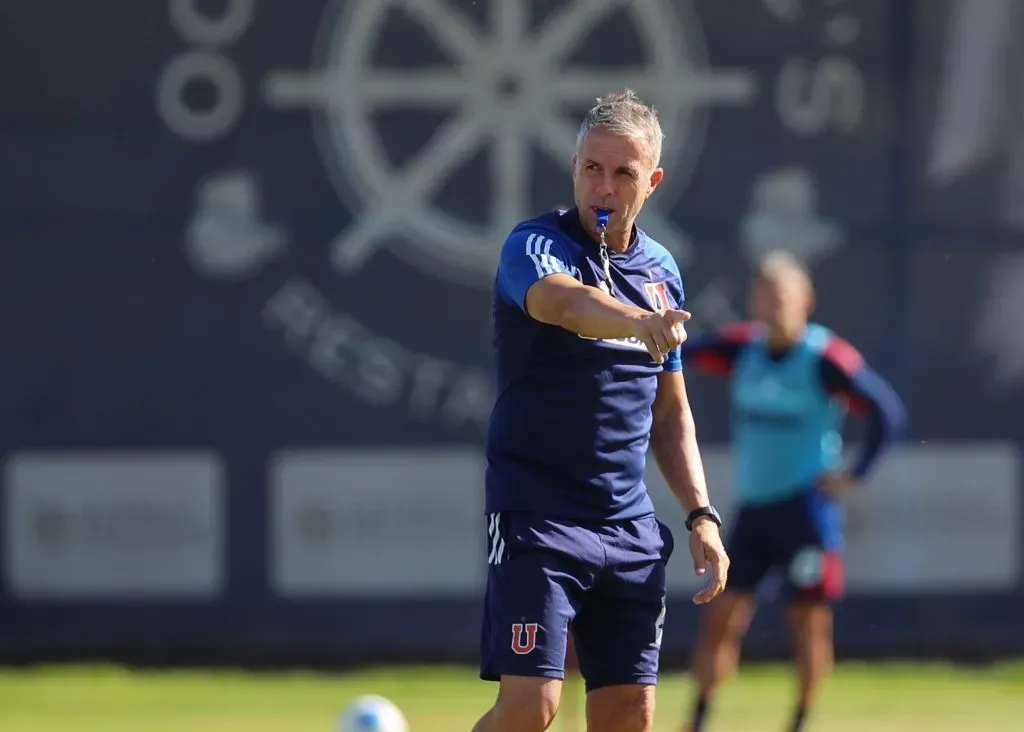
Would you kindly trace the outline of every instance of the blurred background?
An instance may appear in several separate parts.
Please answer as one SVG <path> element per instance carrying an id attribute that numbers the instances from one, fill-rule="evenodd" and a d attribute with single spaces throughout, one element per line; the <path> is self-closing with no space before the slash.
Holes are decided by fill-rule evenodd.
<path id="1" fill-rule="evenodd" d="M 382 688 L 410 708 L 419 729 L 468 729 L 494 692 L 474 677 L 483 576 L 482 442 L 492 400 L 490 287 L 502 238 L 516 221 L 572 200 L 569 163 L 581 114 L 599 94 L 629 87 L 658 107 L 666 133 L 666 182 L 650 203 L 641 224 L 674 252 L 685 276 L 694 332 L 742 318 L 748 265 L 760 251 L 785 246 L 811 263 L 820 295 L 818 319 L 850 339 L 904 397 L 910 428 L 849 509 L 848 600 L 838 610 L 837 643 L 842 660 L 991 661 L 1024 654 L 1021 444 L 1024 442 L 1024 3 L 1019 0 L 6 0 L 0 4 L 0 723 L 6 729 L 82 729 L 83 720 L 106 719 L 103 729 L 160 729 L 174 704 L 205 708 L 185 691 L 132 698 L 134 679 L 106 667 L 37 677 L 23 663 L 116 661 L 135 665 L 326 666 L 468 663 L 445 676 L 394 671 L 310 683 L 303 695 L 280 681 L 254 696 L 220 695 L 219 729 L 262 730 L 258 705 L 291 688 L 276 717 L 290 729 L 326 729 L 348 691 Z M 729 511 L 731 450 L 722 384 L 694 378 L 690 386 L 713 499 Z M 695 636 L 697 584 L 684 557 L 673 565 L 664 664 L 682 671 Z M 789 650 L 771 588 L 745 648 L 748 662 L 781 660 Z M 649 481 L 662 519 L 683 537 L 682 516 L 653 465 Z M 849 670 L 851 689 L 894 688 L 893 677 Z M 870 729 L 919 729 L 934 703 Z M 861 713 L 841 667 L 832 708 Z M 788 706 L 785 674 L 769 675 L 765 704 Z M 961 680 L 977 700 L 999 686 L 978 670 Z M 1008 705 L 985 728 L 1015 729 Z M 128 707 L 95 705 L 105 687 Z M 948 709 L 926 725 L 933 732 L 959 713 Z M 1024 700 L 1024 672 L 1005 696 Z"/>

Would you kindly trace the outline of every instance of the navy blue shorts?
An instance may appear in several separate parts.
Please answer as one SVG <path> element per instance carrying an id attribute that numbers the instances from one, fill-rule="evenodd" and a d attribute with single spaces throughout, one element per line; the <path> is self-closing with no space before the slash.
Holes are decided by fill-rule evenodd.
<path id="1" fill-rule="evenodd" d="M 488 574 L 482 630 L 480 678 L 494 682 L 506 675 L 563 679 L 568 632 L 571 628 L 580 671 L 588 690 L 619 684 L 656 684 L 665 612 L 666 586 L 666 564 L 675 546 L 669 529 L 652 517 L 620 522 L 595 524 L 548 519 L 534 514 L 510 512 L 488 515 Z"/>
<path id="2" fill-rule="evenodd" d="M 786 598 L 792 601 L 829 603 L 840 598 L 844 591 L 844 568 L 841 550 L 841 506 L 814 489 L 793 498 L 766 504 L 742 504 L 738 507 L 725 545 L 731 561 L 727 589 L 736 592 L 754 592 L 769 573 L 776 571 L 783 573 Z"/>

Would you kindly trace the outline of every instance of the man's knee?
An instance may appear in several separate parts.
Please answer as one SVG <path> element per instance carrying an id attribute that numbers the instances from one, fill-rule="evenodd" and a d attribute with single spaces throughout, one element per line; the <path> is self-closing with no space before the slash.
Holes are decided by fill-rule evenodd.
<path id="1" fill-rule="evenodd" d="M 817 673 L 827 673 L 833 665 L 833 613 L 830 605 L 819 603 L 797 603 L 792 604 L 788 611 L 790 628 L 797 654 L 807 663 L 813 665 Z"/>
<path id="2" fill-rule="evenodd" d="M 799 637 L 818 640 L 823 639 L 831 640 L 833 633 L 833 612 L 831 607 L 828 603 L 808 602 L 791 602 L 787 610 L 788 622 L 791 633 Z"/>
<path id="3" fill-rule="evenodd" d="M 562 681 L 556 679 L 510 676 L 503 676 L 500 682 L 498 697 L 494 707 L 489 714 L 488 723 L 482 727 L 478 726 L 478 732 L 543 732 L 549 728 L 555 718 L 559 705 L 562 685 Z"/>
<path id="4" fill-rule="evenodd" d="M 655 705 L 655 685 L 615 685 L 592 690 L 587 696 L 587 732 L 650 732 L 653 728 Z"/>

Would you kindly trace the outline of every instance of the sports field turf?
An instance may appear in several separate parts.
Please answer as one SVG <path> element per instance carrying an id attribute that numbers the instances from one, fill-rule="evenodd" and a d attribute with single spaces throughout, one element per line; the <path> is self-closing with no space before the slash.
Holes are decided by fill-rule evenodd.
<path id="1" fill-rule="evenodd" d="M 378 670 L 348 675 L 321 675 L 306 673 L 249 674 L 238 672 L 136 672 L 107 667 L 54 667 L 31 670 L 0 670 L 0 731 L 9 732 L 326 732 L 336 730 L 335 719 L 346 700 L 360 693 L 378 693 L 390 697 L 408 713 L 413 732 L 468 732 L 479 713 L 489 705 L 495 687 L 475 680 L 473 669 L 429 668 Z M 956 670 L 946 667 L 842 665 L 833 678 L 811 729 L 823 732 L 897 732 L 989 732 L 995 730 L 1024 730 L 1024 667 L 1024 663 L 981 670 Z M 740 678 L 723 692 L 712 726 L 713 732 L 774 732 L 782 729 L 790 698 L 791 681 L 783 667 L 745 667 Z M 679 674 L 665 677 L 659 693 L 658 731 L 677 730 L 689 682 Z M 552 729 L 570 732 L 583 729 L 570 718 L 557 721 Z"/>

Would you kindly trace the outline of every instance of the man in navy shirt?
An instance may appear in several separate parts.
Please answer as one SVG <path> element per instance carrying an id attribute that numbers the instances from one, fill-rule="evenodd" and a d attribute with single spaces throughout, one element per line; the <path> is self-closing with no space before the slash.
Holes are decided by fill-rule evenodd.
<path id="1" fill-rule="evenodd" d="M 481 678 L 501 682 L 496 704 L 475 726 L 475 732 L 543 731 L 551 724 L 559 705 L 568 633 L 572 631 L 579 668 L 587 687 L 586 713 L 589 731 L 651 731 L 666 595 L 665 566 L 674 545 L 670 533 L 656 520 L 643 478 L 648 448 L 686 512 L 695 572 L 711 567 L 711 582 L 693 599 L 702 604 L 723 591 L 729 564 L 719 534 L 720 518 L 709 502 L 678 350 L 686 338 L 683 281 L 668 251 L 635 226 L 637 214 L 663 178 L 660 162 L 662 135 L 656 112 L 629 91 L 601 98 L 584 118 L 573 159 L 575 207 L 518 224 L 504 243 L 496 277 L 493 310 L 499 390 L 487 438 L 486 499 L 489 567 L 482 637 Z"/>
<path id="2" fill-rule="evenodd" d="M 768 255 L 757 268 L 749 296 L 753 321 L 689 340 L 681 349 L 689 369 L 729 379 L 732 404 L 737 501 L 735 517 L 727 545 L 732 561 L 729 591 L 707 606 L 699 634 L 694 669 L 699 689 L 688 732 L 704 731 L 711 698 L 723 680 L 739 663 L 741 640 L 754 614 L 756 589 L 772 570 L 782 571 L 799 677 L 798 698 L 787 730 L 801 732 L 820 684 L 832 664 L 832 604 L 843 593 L 841 495 L 866 476 L 904 421 L 904 408 L 892 388 L 868 365 L 854 347 L 825 327 L 808 321 L 814 301 L 810 277 L 797 260 L 782 251 Z M 842 465 L 842 426 L 846 412 L 865 418 L 867 428 L 860 455 L 847 470 Z"/>

